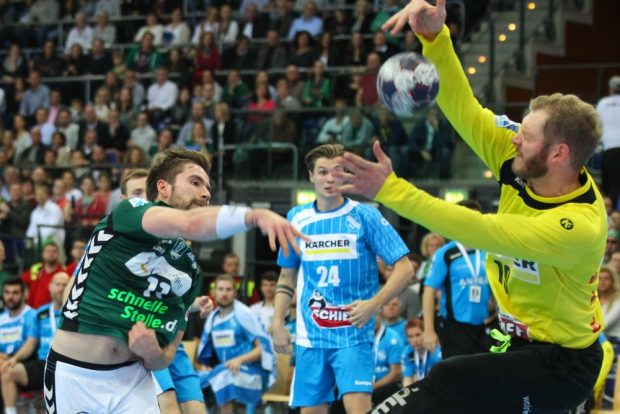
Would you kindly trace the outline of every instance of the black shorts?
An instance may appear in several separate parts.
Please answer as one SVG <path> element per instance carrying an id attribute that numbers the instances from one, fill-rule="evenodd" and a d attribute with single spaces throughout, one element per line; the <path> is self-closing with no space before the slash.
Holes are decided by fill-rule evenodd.
<path id="1" fill-rule="evenodd" d="M 43 388 L 43 381 L 45 369 L 45 365 L 46 361 L 44 360 L 28 360 L 23 362 L 26 371 L 28 382 L 26 386 L 20 388 L 26 391 L 41 391 Z"/>
<path id="2" fill-rule="evenodd" d="M 397 392 L 375 407 L 373 414 L 497 414 L 527 413 L 532 414 L 562 413 L 576 407 L 588 398 L 597 379 L 602 362 L 603 352 L 598 340 L 585 349 L 575 350 L 548 343 L 527 342 L 514 338 L 510 347 L 506 353 L 490 353 L 451 357 L 434 365 L 424 379 Z"/>

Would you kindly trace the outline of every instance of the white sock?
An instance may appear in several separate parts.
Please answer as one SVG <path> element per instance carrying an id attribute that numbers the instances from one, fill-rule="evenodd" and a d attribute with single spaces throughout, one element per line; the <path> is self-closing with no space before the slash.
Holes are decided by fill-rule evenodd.
<path id="1" fill-rule="evenodd" d="M 5 413 L 6 414 L 17 414 L 17 412 L 16 407 L 5 407 L 4 411 Z"/>

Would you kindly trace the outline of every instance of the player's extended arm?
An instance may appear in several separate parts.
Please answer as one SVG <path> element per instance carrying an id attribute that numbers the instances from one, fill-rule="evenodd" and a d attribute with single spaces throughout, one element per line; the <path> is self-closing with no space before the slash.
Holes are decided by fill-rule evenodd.
<path id="1" fill-rule="evenodd" d="M 285 319 L 289 311 L 292 300 L 292 295 L 296 293 L 294 291 L 297 281 L 298 269 L 282 268 L 278 281 L 274 303 L 275 310 L 271 330 L 274 346 L 278 353 L 290 353 L 290 344 L 291 338 L 290 334 L 284 325 Z"/>
<path id="2" fill-rule="evenodd" d="M 239 232 L 246 231 L 253 227 L 257 227 L 268 236 L 271 249 L 275 251 L 276 247 L 276 239 L 280 243 L 285 255 L 288 255 L 288 248 L 289 244 L 298 252 L 296 237 L 304 237 L 294 226 L 283 217 L 266 209 L 252 209 L 244 207 L 224 206 L 214 206 L 185 210 L 157 206 L 148 209 L 144 214 L 142 221 L 143 230 L 159 238 L 174 238 L 179 237 L 197 241 L 207 241 L 217 239 L 225 239 Z"/>
<path id="3" fill-rule="evenodd" d="M 373 385 L 373 391 L 381 387 L 389 384 L 398 382 L 401 379 L 402 373 L 401 363 L 395 364 L 390 364 L 391 369 L 389 373 L 384 377 L 377 381 Z"/>
<path id="4" fill-rule="evenodd" d="M 414 275 L 413 268 L 407 257 L 403 256 L 393 264 L 393 273 L 381 290 L 368 301 L 358 301 L 350 305 L 349 320 L 353 325 L 360 327 L 366 324 L 380 307 L 401 293 L 407 287 Z"/>
<path id="5" fill-rule="evenodd" d="M 129 349 L 135 354 L 142 359 L 146 368 L 153 371 L 166 368 L 173 360 L 178 347 L 183 337 L 184 331 L 179 331 L 173 341 L 164 347 L 160 347 L 154 330 L 147 328 L 143 322 L 136 322 L 128 333 L 128 339 Z"/>
<path id="6" fill-rule="evenodd" d="M 439 341 L 435 329 L 435 308 L 436 304 L 435 297 L 435 289 L 429 286 L 425 286 L 423 296 L 423 309 L 424 331 L 424 343 L 431 353 L 434 351 L 435 347 L 439 345 Z"/>
<path id="7" fill-rule="evenodd" d="M 259 339 L 254 339 L 254 348 L 250 351 L 237 357 L 230 360 L 225 363 L 226 367 L 233 373 L 239 372 L 240 366 L 246 364 L 260 360 L 262 351 L 262 348 Z"/>
<path id="8" fill-rule="evenodd" d="M 517 214 L 485 214 L 433 197 L 406 181 L 398 178 L 392 172 L 374 199 L 398 213 L 398 214 L 450 239 L 458 240 L 465 245 L 475 248 L 512 257 L 526 258 L 561 268 L 566 268 L 580 264 L 584 257 L 591 254 L 597 254 L 598 244 L 584 245 L 583 240 L 599 240 L 600 227 L 596 215 L 592 213 L 587 205 L 583 205 L 584 210 L 582 214 L 559 207 L 531 217 Z M 572 223 L 572 227 L 562 225 L 565 219 Z"/>

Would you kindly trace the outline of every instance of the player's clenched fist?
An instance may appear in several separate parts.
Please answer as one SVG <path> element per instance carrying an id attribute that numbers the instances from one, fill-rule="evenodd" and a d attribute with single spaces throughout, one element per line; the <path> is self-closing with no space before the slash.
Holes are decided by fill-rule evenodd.
<path id="1" fill-rule="evenodd" d="M 133 325 L 131 329 L 128 333 L 128 345 L 130 350 L 144 361 L 146 368 L 151 369 L 148 362 L 158 359 L 162 354 L 162 350 L 159 345 L 154 330 L 147 328 L 143 322 L 140 321 Z"/>

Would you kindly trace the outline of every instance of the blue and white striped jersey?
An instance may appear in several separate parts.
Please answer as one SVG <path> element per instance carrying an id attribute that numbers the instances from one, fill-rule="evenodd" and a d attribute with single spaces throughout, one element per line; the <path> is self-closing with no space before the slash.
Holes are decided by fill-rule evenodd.
<path id="1" fill-rule="evenodd" d="M 348 305 L 358 300 L 368 300 L 378 292 L 378 276 L 377 255 L 390 266 L 409 252 L 407 247 L 398 234 L 377 209 L 346 198 L 344 203 L 335 210 L 324 212 L 318 211 L 313 203 L 298 206 L 290 210 L 286 218 L 312 241 L 299 240 L 301 257 L 289 248 L 289 257 L 285 257 L 280 249 L 278 266 L 298 270 L 297 287 L 297 344 L 306 347 L 329 348 L 344 348 L 363 343 L 373 343 L 373 323 L 369 322 L 362 328 L 353 327 L 348 320 Z"/>
<path id="2" fill-rule="evenodd" d="M 49 303 L 42 306 L 36 310 L 36 315 L 27 335 L 27 336 L 35 338 L 39 343 L 37 351 L 37 356 L 39 360 L 45 361 L 49 352 L 56 329 L 60 322 L 60 309 L 53 310 L 53 303 Z"/>
<path id="3" fill-rule="evenodd" d="M 35 320 L 36 312 L 30 306 L 25 305 L 22 311 L 17 315 L 11 316 L 8 309 L 5 309 L 0 315 L 0 352 L 12 355 L 23 345 L 27 338 L 27 334 Z"/>

